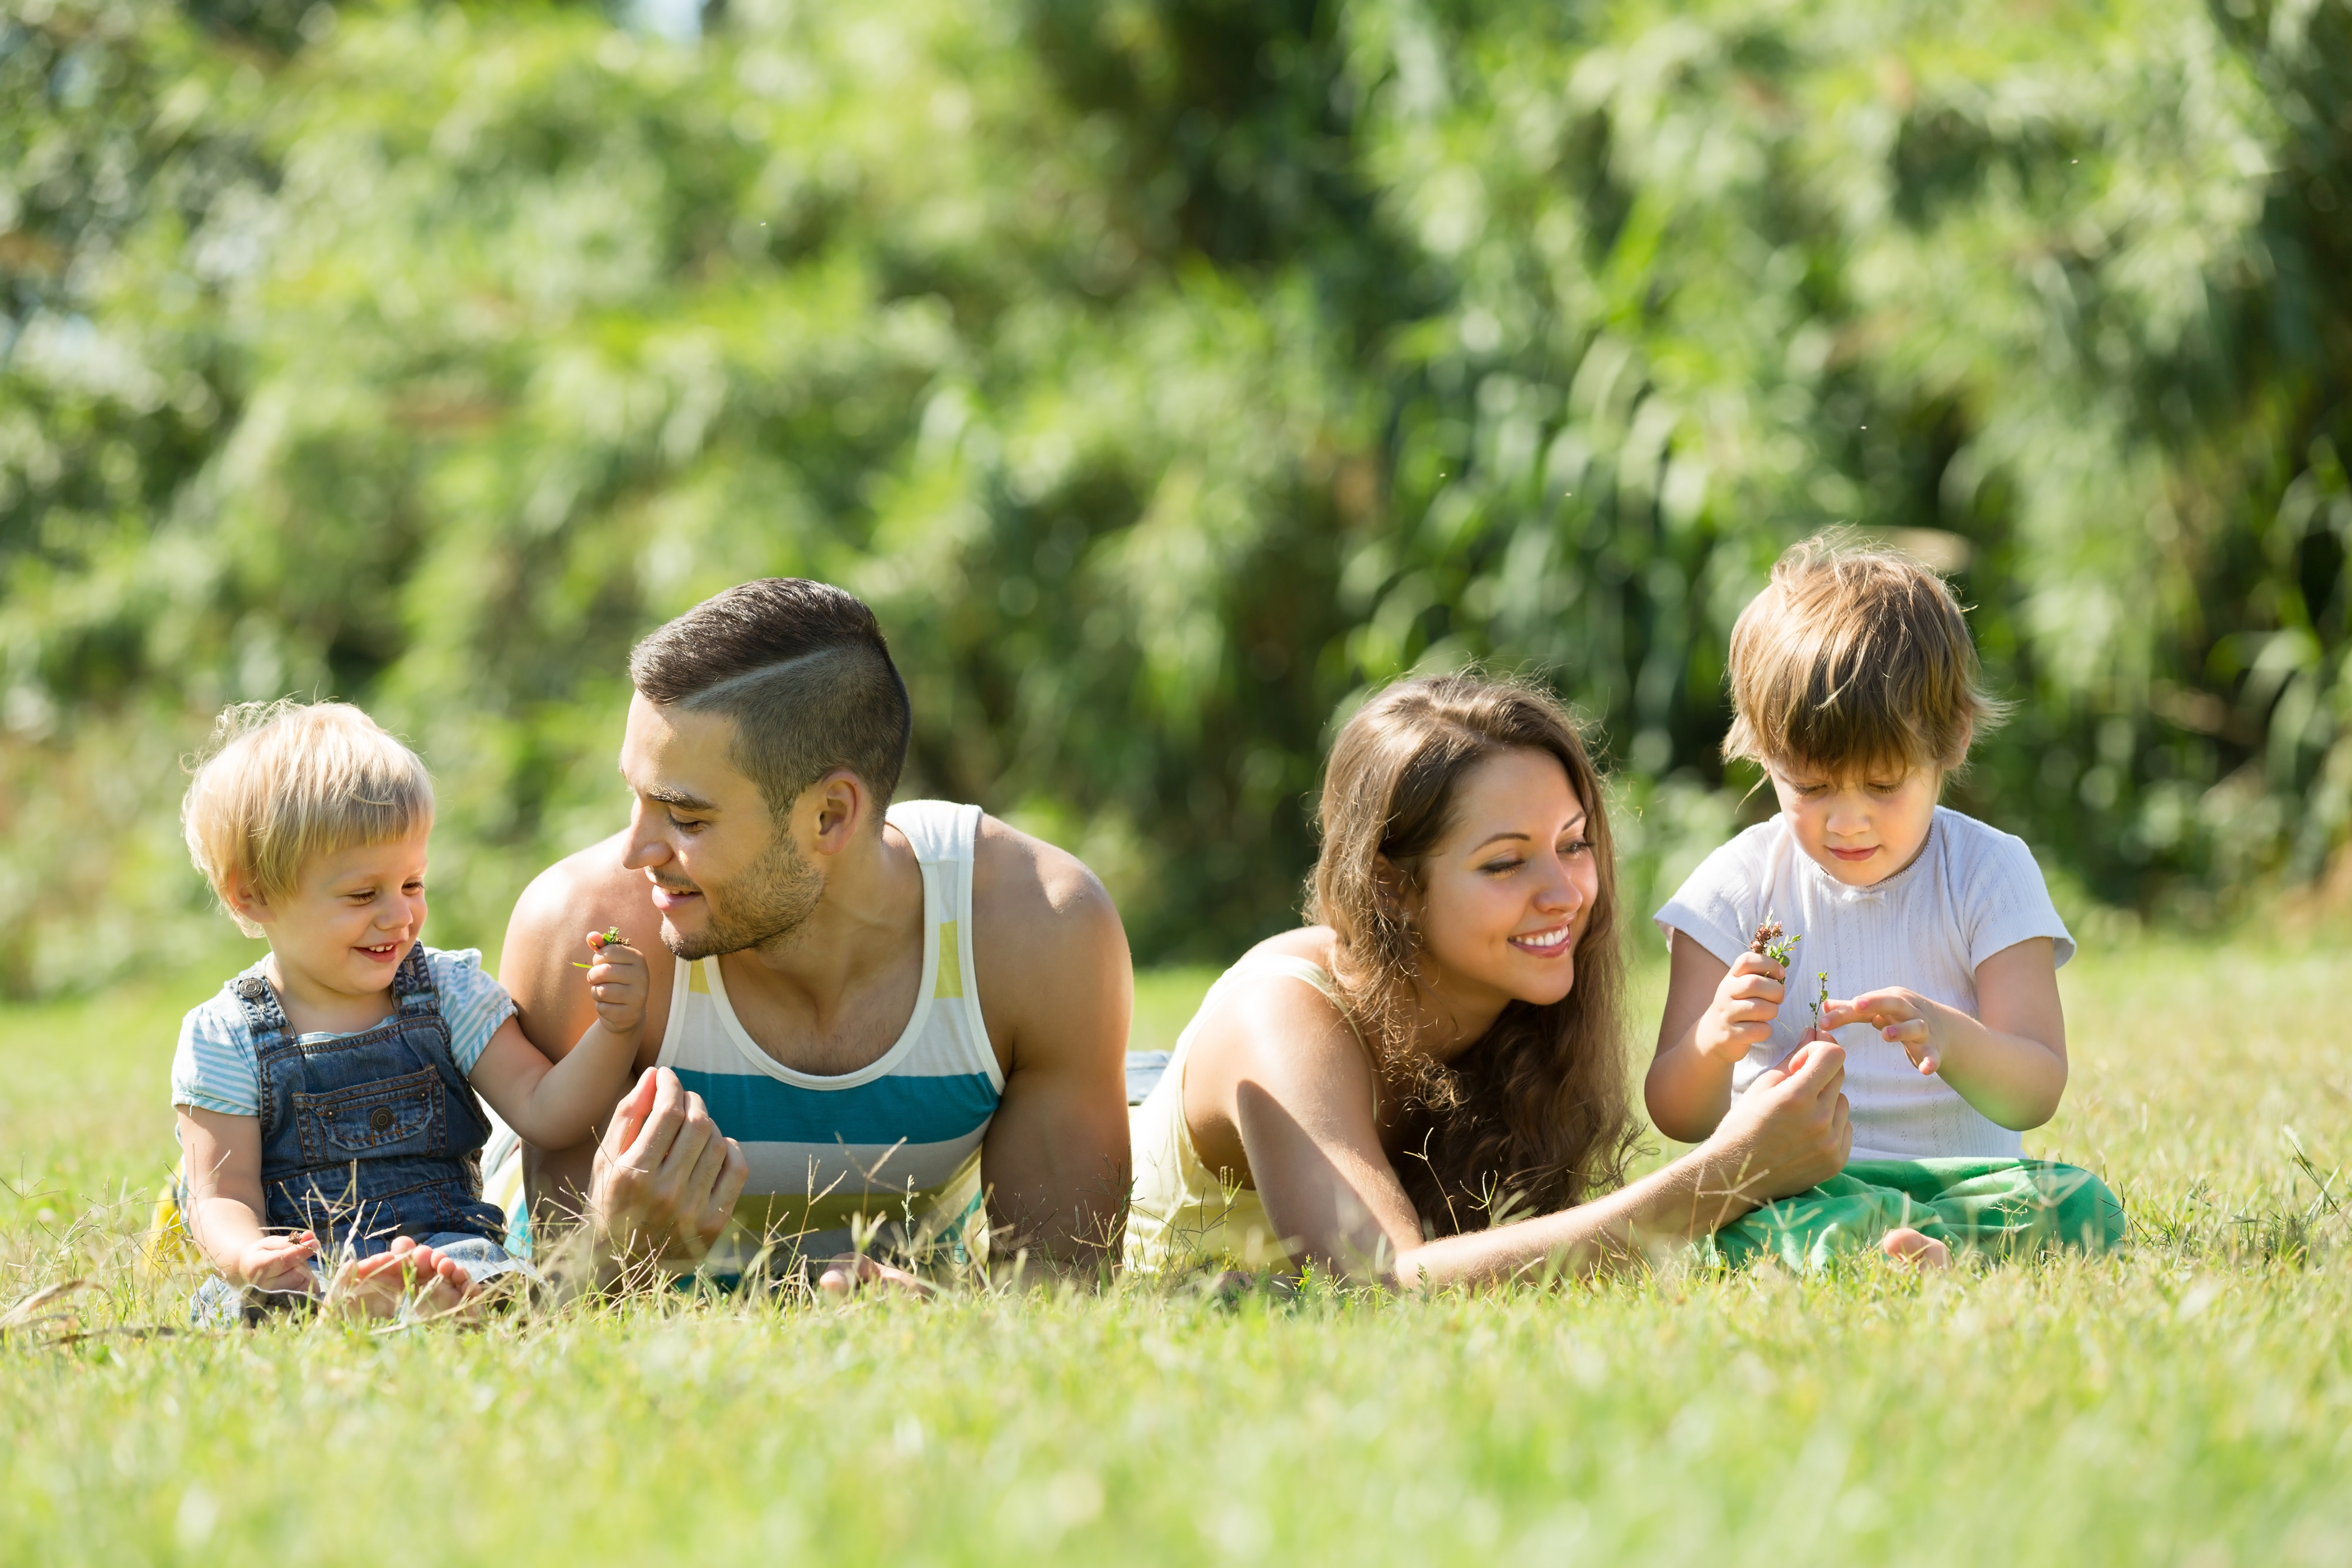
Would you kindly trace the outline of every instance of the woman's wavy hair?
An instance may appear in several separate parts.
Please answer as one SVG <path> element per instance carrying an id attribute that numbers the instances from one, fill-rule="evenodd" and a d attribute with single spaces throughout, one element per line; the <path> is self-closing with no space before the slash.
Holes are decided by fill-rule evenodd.
<path id="1" fill-rule="evenodd" d="M 1321 851 L 1308 888 L 1309 917 L 1335 931 L 1334 975 L 1358 1026 L 1380 1058 L 1384 1095 L 1402 1095 L 1408 1124 L 1400 1175 L 1428 1235 L 1446 1235 L 1563 1208 L 1622 1183 L 1639 1132 L 1631 1110 L 1623 1035 L 1623 975 L 1613 854 L 1601 780 L 1572 720 L 1549 693 L 1522 680 L 1460 674 L 1404 679 L 1378 693 L 1347 724 L 1331 750 L 1320 805 Z M 1518 749 L 1557 758 L 1584 810 L 1599 875 L 1597 899 L 1573 955 L 1575 984 L 1565 999 L 1547 1006 L 1511 1002 L 1480 1041 L 1443 1067 L 1411 1050 L 1422 941 L 1400 894 L 1419 885 L 1424 863 L 1454 826 L 1459 784 L 1486 759 Z"/>

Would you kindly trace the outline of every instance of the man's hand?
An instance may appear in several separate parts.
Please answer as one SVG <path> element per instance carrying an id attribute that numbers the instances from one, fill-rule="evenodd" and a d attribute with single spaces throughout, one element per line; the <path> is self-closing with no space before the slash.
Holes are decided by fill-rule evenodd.
<path id="1" fill-rule="evenodd" d="M 748 1176 L 748 1164 L 737 1142 L 720 1132 L 698 1094 L 688 1093 L 670 1068 L 648 1069 L 618 1105 L 596 1152 L 590 1188 L 590 1213 L 598 1233 L 616 1256 L 641 1253 L 697 1262 L 725 1230 Z"/>
<path id="2" fill-rule="evenodd" d="M 1716 1172 L 1746 1204 L 1758 1205 L 1806 1189 L 1839 1173 L 1846 1163 L 1853 1143 L 1848 1103 L 1842 1090 L 1845 1051 L 1833 1041 L 1812 1041 L 1801 1046 L 1782 1067 L 1766 1071 L 1736 1100 L 1709 1142 Z"/>
<path id="3" fill-rule="evenodd" d="M 1832 1030 L 1853 1023 L 1867 1023 L 1878 1028 L 1884 1040 L 1902 1046 L 1914 1067 L 1924 1076 L 1937 1075 L 1948 1048 L 1946 1014 L 1950 1012 L 1907 989 L 1895 987 L 1867 993 L 1850 1001 L 1831 1000 L 1823 1014 L 1822 1027 Z"/>
<path id="4" fill-rule="evenodd" d="M 306 1231 L 292 1235 L 264 1235 L 240 1249 L 230 1275 L 237 1282 L 256 1289 L 277 1292 L 305 1291 L 311 1286 L 313 1278 L 309 1264 L 320 1252 L 315 1234 Z"/>
<path id="5" fill-rule="evenodd" d="M 1737 1065 L 1753 1047 L 1769 1040 L 1784 996 L 1785 968 L 1762 954 L 1743 952 L 1732 963 L 1693 1033 L 1693 1046 L 1702 1057 L 1725 1065 Z"/>

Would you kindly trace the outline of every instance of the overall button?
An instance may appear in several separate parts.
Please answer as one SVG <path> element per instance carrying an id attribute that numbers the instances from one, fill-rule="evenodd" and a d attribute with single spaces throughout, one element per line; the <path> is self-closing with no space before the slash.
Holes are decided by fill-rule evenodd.
<path id="1" fill-rule="evenodd" d="M 392 1128 L 394 1120 L 392 1110 L 387 1107 L 379 1107 L 373 1110 L 369 1119 L 369 1124 L 373 1131 L 382 1132 Z"/>

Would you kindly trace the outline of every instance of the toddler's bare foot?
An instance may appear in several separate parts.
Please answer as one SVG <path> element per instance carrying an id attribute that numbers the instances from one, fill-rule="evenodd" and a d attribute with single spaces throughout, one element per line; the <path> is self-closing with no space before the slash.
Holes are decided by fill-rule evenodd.
<path id="1" fill-rule="evenodd" d="M 1897 1227 L 1887 1232 L 1882 1239 L 1881 1248 L 1889 1257 L 1916 1270 L 1939 1269 L 1948 1267 L 1951 1255 L 1946 1244 L 1910 1227 Z"/>
<path id="2" fill-rule="evenodd" d="M 463 1304 L 472 1290 L 471 1279 L 457 1263 L 407 1237 L 399 1237 L 384 1254 L 344 1264 L 336 1276 L 330 1297 L 353 1314 L 382 1318 L 396 1316 L 404 1300 L 413 1297 L 418 1313 L 430 1315 L 451 1311 Z"/>

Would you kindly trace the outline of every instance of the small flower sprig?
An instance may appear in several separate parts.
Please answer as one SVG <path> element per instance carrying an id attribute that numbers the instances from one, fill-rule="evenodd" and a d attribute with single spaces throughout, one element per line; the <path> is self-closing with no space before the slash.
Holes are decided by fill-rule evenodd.
<path id="1" fill-rule="evenodd" d="M 1765 921 L 1756 929 L 1749 951 L 1765 957 L 1785 969 L 1791 962 L 1796 945 L 1802 940 L 1801 935 L 1788 934 L 1774 916 L 1769 910 Z"/>
<path id="2" fill-rule="evenodd" d="M 622 945 L 622 940 L 616 926 L 608 928 L 604 932 L 601 933 L 603 942 L 606 945 Z M 572 966 L 585 969 L 592 967 L 592 963 L 574 961 Z"/>
<path id="3" fill-rule="evenodd" d="M 1816 998 L 1808 1004 L 1811 1013 L 1812 1027 L 1816 1032 L 1820 1032 L 1822 1017 L 1829 999 L 1829 989 L 1825 972 L 1817 972 L 1818 992 Z"/>

